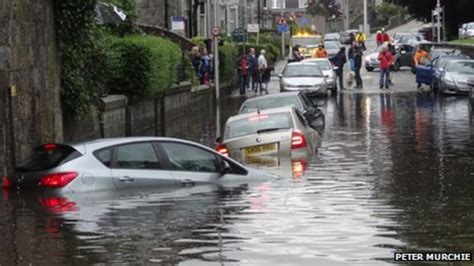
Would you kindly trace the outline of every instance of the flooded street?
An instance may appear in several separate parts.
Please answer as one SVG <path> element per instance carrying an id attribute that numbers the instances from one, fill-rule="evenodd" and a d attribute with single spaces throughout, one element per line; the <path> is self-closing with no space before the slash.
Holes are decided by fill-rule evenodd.
<path id="1" fill-rule="evenodd" d="M 201 186 L 170 190 L 115 191 L 57 198 L 40 195 L 19 195 L 3 192 L 0 201 L 0 265 L 20 265 L 34 263 L 38 265 L 112 263 L 204 265 L 364 265 L 393 264 L 393 252 L 408 251 L 459 251 L 472 252 L 474 248 L 474 119 L 470 114 L 468 100 L 463 97 L 439 97 L 424 93 L 387 93 L 381 94 L 343 93 L 330 98 L 322 108 L 326 116 L 326 125 L 319 154 L 305 165 L 296 165 L 283 159 L 271 170 L 285 177 L 267 182 L 225 187 Z M 216 134 L 214 109 L 179 118 L 169 134 L 212 145 Z M 222 103 L 221 122 L 238 110 L 241 99 L 229 98 Z"/>

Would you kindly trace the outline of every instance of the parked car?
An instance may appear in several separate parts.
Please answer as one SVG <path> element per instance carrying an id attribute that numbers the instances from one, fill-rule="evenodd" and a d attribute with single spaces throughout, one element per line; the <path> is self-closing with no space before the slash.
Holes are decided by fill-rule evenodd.
<path id="1" fill-rule="evenodd" d="M 340 33 L 341 37 L 341 43 L 346 44 L 350 44 L 351 42 L 350 33 L 351 35 L 351 33 L 355 35 L 358 31 L 357 29 L 351 29 Z"/>
<path id="2" fill-rule="evenodd" d="M 333 60 L 336 55 L 339 51 L 341 46 L 339 42 L 333 41 L 324 41 L 324 45 L 328 55 L 328 59 L 331 60 Z"/>
<path id="3" fill-rule="evenodd" d="M 429 85 L 433 91 L 437 91 L 439 87 L 438 88 L 439 83 L 439 79 L 441 75 L 449 61 L 454 60 L 462 59 L 466 59 L 466 56 L 445 55 L 441 55 L 431 60 L 429 64 L 425 65 L 416 65 L 416 82 L 419 83 Z"/>
<path id="4" fill-rule="evenodd" d="M 459 56 L 468 56 L 461 51 L 462 50 L 457 49 L 441 47 L 437 47 L 435 46 L 434 48 L 433 46 L 429 52 L 431 60 L 440 56 L 446 55 Z"/>
<path id="5" fill-rule="evenodd" d="M 393 70 L 398 71 L 402 67 L 408 67 L 412 68 L 414 64 L 413 57 L 415 50 L 413 46 L 405 44 L 398 44 L 394 46 L 394 63 L 392 67 Z M 380 61 L 378 60 L 378 56 L 382 49 L 382 46 L 375 48 L 374 52 L 365 57 L 365 66 L 366 70 L 370 72 L 376 69 L 380 68 Z"/>
<path id="6" fill-rule="evenodd" d="M 223 138 L 218 140 L 222 142 L 216 149 L 219 153 L 228 155 L 232 158 L 242 162 L 251 161 L 253 157 L 270 156 L 284 156 L 294 158 L 306 158 L 314 154 L 319 146 L 319 134 L 309 124 L 302 113 L 294 107 L 285 107 L 269 109 L 250 113 L 240 114 L 229 118 L 226 124 Z"/>
<path id="7" fill-rule="evenodd" d="M 466 39 L 470 38 L 474 38 L 474 22 L 470 22 L 470 23 L 463 24 L 463 26 L 461 31 L 462 37 L 460 38 Z"/>
<path id="8" fill-rule="evenodd" d="M 326 78 L 327 88 L 331 90 L 334 96 L 337 91 L 337 77 L 336 73 L 337 67 L 334 66 L 329 59 L 325 58 L 310 58 L 312 59 L 307 59 L 303 61 L 305 62 L 314 63 L 318 65 Z"/>
<path id="9" fill-rule="evenodd" d="M 312 127 L 317 130 L 320 130 L 324 128 L 325 120 L 324 114 L 312 101 L 307 98 L 303 92 L 285 92 L 287 93 L 272 94 L 248 99 L 240 106 L 239 114 L 254 112 L 268 109 L 288 106 L 292 106 L 299 110 L 304 116 L 310 125 Z"/>
<path id="10" fill-rule="evenodd" d="M 301 91 L 305 93 L 308 97 L 317 96 L 327 96 L 327 86 L 326 79 L 322 71 L 318 65 L 313 63 L 309 63 L 302 61 L 304 62 L 297 62 L 288 64 L 285 68 L 282 73 L 277 76 L 280 78 L 280 92 L 297 91 Z"/>
<path id="11" fill-rule="evenodd" d="M 438 85 L 440 93 L 445 94 L 466 94 L 470 93 L 471 89 L 471 81 L 474 75 L 474 60 L 468 59 L 464 59 L 462 60 L 452 60 L 448 62 L 445 69 L 441 72 Z"/>
<path id="12" fill-rule="evenodd" d="M 11 189 L 51 191 L 60 194 L 64 193 L 107 190 L 143 187 L 155 187 L 191 185 L 202 183 L 217 183 L 226 179 L 241 179 L 246 177 L 252 179 L 264 177 L 264 173 L 257 170 L 247 168 L 234 160 L 225 157 L 208 147 L 192 142 L 178 139 L 155 137 L 135 137 L 131 138 L 100 139 L 72 144 L 45 144 L 35 148 L 31 156 L 19 165 L 11 175 L 3 178 L 2 187 Z"/>
<path id="13" fill-rule="evenodd" d="M 421 33 L 413 32 L 398 32 L 393 35 L 393 44 L 405 44 L 413 46 L 416 46 L 418 43 L 426 41 L 424 37 Z"/>
<path id="14" fill-rule="evenodd" d="M 324 41 L 333 41 L 339 43 L 341 43 L 341 35 L 339 33 L 335 32 L 333 33 L 326 33 L 324 36 Z"/>

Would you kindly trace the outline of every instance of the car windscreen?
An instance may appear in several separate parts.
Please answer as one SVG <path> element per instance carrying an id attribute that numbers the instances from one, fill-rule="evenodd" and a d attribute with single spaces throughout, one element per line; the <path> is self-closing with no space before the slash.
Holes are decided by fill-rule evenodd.
<path id="1" fill-rule="evenodd" d="M 467 29 L 474 29 L 474 24 L 468 24 Z"/>
<path id="2" fill-rule="evenodd" d="M 336 42 L 328 41 L 330 42 L 325 42 L 324 44 L 326 49 L 338 49 L 339 47 L 337 43 Z"/>
<path id="3" fill-rule="evenodd" d="M 283 73 L 284 78 L 285 77 L 320 77 L 324 76 L 320 68 L 315 64 L 307 64 L 303 65 L 288 65 L 285 69 Z"/>
<path id="4" fill-rule="evenodd" d="M 278 97 L 259 100 L 258 99 L 244 104 L 242 108 L 242 113 L 257 112 L 255 111 L 268 109 L 288 106 L 292 106 L 298 109 L 301 109 L 301 106 L 296 95 L 289 97 Z"/>
<path id="5" fill-rule="evenodd" d="M 259 133 L 260 132 L 268 130 L 273 130 L 288 129 L 293 128 L 293 122 L 289 112 L 282 112 L 280 113 L 262 114 L 233 121 L 227 124 L 224 139 L 230 139 Z"/>
<path id="6" fill-rule="evenodd" d="M 27 172 L 32 171 L 42 171 L 51 169 L 61 165 L 65 163 L 81 156 L 80 153 L 70 146 L 57 144 L 45 144 L 34 149 L 31 155 L 17 166 L 16 171 L 23 171 Z"/>
<path id="7" fill-rule="evenodd" d="M 316 60 L 312 61 L 310 60 L 309 62 L 313 63 L 318 65 L 322 71 L 329 70 L 331 70 L 331 66 L 329 62 L 325 60 Z"/>
<path id="8" fill-rule="evenodd" d="M 293 46 L 297 45 L 304 46 L 315 46 L 319 44 L 321 40 L 321 38 L 319 37 L 293 37 L 292 42 Z"/>
<path id="9" fill-rule="evenodd" d="M 474 74 L 474 61 L 455 61 L 449 63 L 447 69 L 448 72 L 452 72 L 462 74 Z"/>

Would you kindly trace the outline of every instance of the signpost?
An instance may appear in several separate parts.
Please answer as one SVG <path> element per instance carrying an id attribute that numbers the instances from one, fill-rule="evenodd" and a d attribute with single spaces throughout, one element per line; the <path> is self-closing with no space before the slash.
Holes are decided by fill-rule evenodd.
<path id="1" fill-rule="evenodd" d="M 250 33 L 259 33 L 259 24 L 248 24 L 247 27 L 247 32 Z"/>
<path id="2" fill-rule="evenodd" d="M 238 43 L 243 43 L 247 42 L 247 32 L 244 30 L 246 29 L 238 28 L 232 32 L 232 41 Z"/>
<path id="3" fill-rule="evenodd" d="M 289 27 L 287 23 L 287 22 L 283 16 L 283 12 L 281 9 L 281 17 L 279 22 L 277 28 L 278 33 L 281 33 L 281 55 L 284 59 L 285 55 L 285 43 L 284 34 L 289 31 Z"/>

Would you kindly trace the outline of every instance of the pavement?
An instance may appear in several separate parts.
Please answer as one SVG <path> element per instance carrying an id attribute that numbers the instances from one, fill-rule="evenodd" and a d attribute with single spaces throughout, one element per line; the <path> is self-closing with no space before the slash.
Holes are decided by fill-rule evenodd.
<path id="1" fill-rule="evenodd" d="M 364 65 L 361 70 L 361 74 L 363 82 L 363 89 L 358 89 L 338 90 L 338 92 L 347 94 L 358 93 L 376 94 L 385 93 L 397 93 L 418 92 L 429 91 L 428 87 L 424 86 L 418 90 L 414 75 L 409 67 L 403 67 L 397 72 L 391 72 L 391 79 L 394 84 L 388 89 L 379 89 L 380 72 L 377 69 L 372 72 L 367 72 Z M 268 93 L 279 93 L 279 80 L 276 75 L 282 72 L 286 64 L 286 59 L 275 62 L 275 70 L 272 75 L 268 88 Z M 391 37 L 392 35 L 397 32 L 415 31 L 420 28 L 424 24 L 414 20 L 401 26 L 388 31 Z M 366 43 L 367 49 L 364 54 L 363 58 L 373 52 L 377 48 L 375 40 L 375 34 L 369 35 Z M 249 98 L 254 97 L 259 95 L 259 93 L 250 92 L 246 92 L 245 97 Z M 240 97 L 238 89 L 233 92 L 232 97 Z M 349 70 L 348 64 L 345 65 L 344 75 L 346 76 Z"/>

